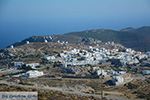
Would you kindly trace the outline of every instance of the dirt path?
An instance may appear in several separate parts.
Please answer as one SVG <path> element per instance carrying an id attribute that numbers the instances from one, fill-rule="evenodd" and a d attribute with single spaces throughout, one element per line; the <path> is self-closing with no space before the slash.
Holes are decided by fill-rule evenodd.
<path id="1" fill-rule="evenodd" d="M 5 84 L 12 86 L 17 86 L 27 88 L 43 89 L 46 90 L 61 91 L 59 92 L 74 94 L 84 96 L 92 96 L 96 97 L 101 98 L 101 95 L 91 94 L 86 93 L 82 93 L 78 91 L 74 92 L 75 91 L 66 91 L 60 88 L 56 87 L 38 87 L 34 86 L 24 85 L 12 84 L 1 81 L 0 82 L 0 83 Z M 106 97 L 107 99 L 118 100 L 130 100 L 132 99 L 128 99 L 125 97 L 120 97 L 109 95 L 111 96 L 103 96 Z M 114 94 L 119 95 L 121 94 L 119 93 L 114 92 L 116 93 L 113 92 L 103 92 L 105 93 L 112 94 L 116 95 Z"/>

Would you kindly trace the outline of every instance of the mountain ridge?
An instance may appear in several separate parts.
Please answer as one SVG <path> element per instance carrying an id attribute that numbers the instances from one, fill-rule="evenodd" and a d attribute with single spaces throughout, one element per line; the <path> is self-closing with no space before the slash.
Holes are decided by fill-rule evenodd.
<path id="1" fill-rule="evenodd" d="M 21 45 L 26 43 L 26 41 L 35 42 L 44 42 L 45 39 L 49 41 L 47 42 L 57 42 L 58 40 L 63 41 L 68 41 L 70 43 L 77 44 L 81 42 L 84 38 L 91 38 L 95 39 L 100 40 L 103 42 L 113 41 L 121 44 L 125 46 L 125 47 L 132 48 L 136 50 L 142 51 L 146 51 L 150 50 L 150 26 L 145 26 L 138 28 L 134 28 L 130 27 L 123 29 L 119 31 L 108 29 L 96 29 L 88 30 L 77 32 L 71 32 L 63 34 L 58 35 L 44 36 L 33 36 L 23 40 L 21 42 L 17 42 L 12 45 L 16 46 Z M 50 39 L 51 36 L 54 39 Z"/>

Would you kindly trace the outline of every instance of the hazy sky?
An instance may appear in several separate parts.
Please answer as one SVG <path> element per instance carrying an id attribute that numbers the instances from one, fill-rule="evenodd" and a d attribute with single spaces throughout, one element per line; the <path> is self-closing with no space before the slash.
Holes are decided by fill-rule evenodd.
<path id="1" fill-rule="evenodd" d="M 150 0 L 0 0 L 0 48 L 2 48 L 10 44 L 21 40 L 34 35 L 47 35 L 65 33 L 73 31 L 80 31 L 90 29 L 99 29 L 103 28 L 110 29 L 119 30 L 126 27 L 135 27 L 135 28 L 143 26 L 150 26 Z"/>

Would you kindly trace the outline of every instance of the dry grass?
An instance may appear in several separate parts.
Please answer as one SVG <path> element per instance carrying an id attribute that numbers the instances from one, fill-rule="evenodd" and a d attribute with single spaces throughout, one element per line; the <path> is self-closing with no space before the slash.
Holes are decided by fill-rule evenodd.
<path id="1" fill-rule="evenodd" d="M 66 94 L 65 92 L 65 94 L 61 92 L 49 90 L 40 90 L 28 88 L 26 88 L 15 86 L 9 86 L 4 84 L 0 84 L 0 91 L 31 91 L 29 92 L 34 91 L 34 92 L 37 91 L 38 93 L 38 100 L 99 100 L 101 99 L 91 96 L 83 96 L 72 94 Z"/>

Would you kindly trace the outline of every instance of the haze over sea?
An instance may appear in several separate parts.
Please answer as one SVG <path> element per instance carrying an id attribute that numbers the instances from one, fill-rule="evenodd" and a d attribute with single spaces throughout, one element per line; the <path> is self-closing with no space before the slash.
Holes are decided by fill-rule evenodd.
<path id="1" fill-rule="evenodd" d="M 92 29 L 103 29 L 101 28 L 119 30 L 123 28 L 129 27 L 133 27 L 135 28 L 143 26 L 150 26 L 150 0 L 95 0 L 0 0 L 0 49 L 5 47 L 16 42 L 17 42 L 34 35 L 39 35 L 43 36 L 46 35 L 61 34 L 74 31 L 80 31 Z"/>

